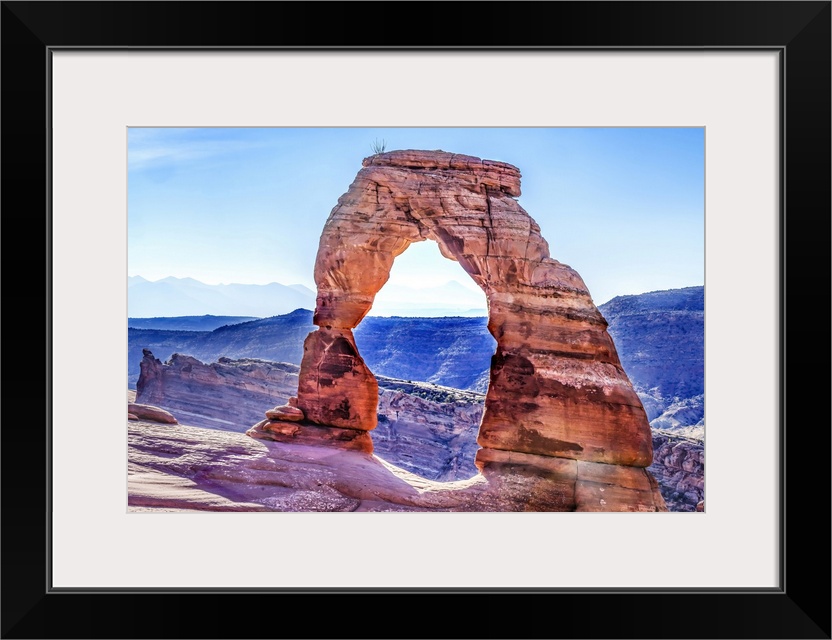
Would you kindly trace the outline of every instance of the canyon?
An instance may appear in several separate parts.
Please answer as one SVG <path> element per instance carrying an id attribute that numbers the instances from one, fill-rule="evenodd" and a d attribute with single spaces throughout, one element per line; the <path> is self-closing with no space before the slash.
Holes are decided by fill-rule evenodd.
<path id="1" fill-rule="evenodd" d="M 652 429 L 699 441 L 704 440 L 704 290 L 703 286 L 617 297 L 598 307 L 606 321 L 625 371 L 645 409 Z M 490 362 L 497 343 L 487 330 L 487 318 L 438 317 L 434 318 L 366 317 L 354 331 L 356 345 L 370 369 L 377 375 L 485 393 L 489 382 Z M 300 365 L 304 338 L 313 328 L 312 311 L 301 309 L 285 315 L 262 319 L 234 318 L 130 318 L 128 324 L 128 386 L 134 388 L 139 377 L 143 349 L 149 349 L 165 362 L 175 353 L 187 354 L 207 363 L 225 357 L 234 359 L 251 358 Z M 195 332 L 191 327 L 212 325 L 222 321 L 222 326 Z"/>
<path id="2" fill-rule="evenodd" d="M 595 305 L 578 273 L 551 257 L 537 225 L 515 200 L 520 193 L 519 170 L 507 164 L 444 152 L 398 151 L 368 157 L 348 191 L 338 200 L 321 235 L 315 270 L 317 295 L 312 329 L 305 338 L 295 390 L 244 433 L 255 440 L 362 456 L 388 464 L 379 454 L 380 446 L 399 461 L 408 457 L 401 449 L 407 434 L 430 434 L 419 438 L 423 450 L 428 440 L 442 442 L 435 425 L 424 425 L 427 413 L 413 397 L 462 393 L 449 388 L 415 388 L 412 381 L 379 380 L 361 356 L 353 332 L 372 307 L 374 296 L 386 282 L 393 259 L 414 242 L 435 241 L 444 256 L 458 262 L 485 294 L 488 302 L 488 331 L 496 342 L 481 417 L 474 394 L 463 400 L 477 441 L 470 449 L 478 473 L 463 481 L 472 483 L 456 496 L 459 510 L 534 510 L 661 511 L 668 510 L 654 478 L 646 468 L 653 463 L 653 438 L 645 409 L 623 368 L 603 315 Z M 289 383 L 288 369 L 221 356 L 214 367 L 178 353 L 165 365 L 145 349 L 142 356 L 137 402 L 170 404 L 170 370 L 176 371 L 185 403 L 195 381 L 215 385 L 233 369 L 246 375 L 229 385 L 237 407 L 281 382 Z M 464 454 L 431 470 L 438 477 L 452 477 L 467 468 Z M 452 402 L 440 402 L 447 414 L 438 424 L 463 425 Z M 480 496 L 469 504 L 464 496 L 473 491 Z M 467 381 L 469 386 L 483 386 L 481 378 Z M 368 435 L 383 424 L 384 428 L 375 439 Z M 416 459 L 413 468 L 425 469 L 425 461 Z M 460 438 L 453 428 L 445 436 Z"/>
<path id="3" fill-rule="evenodd" d="M 376 456 L 400 470 L 429 481 L 452 482 L 469 479 L 478 472 L 474 460 L 478 448 L 476 437 L 484 403 L 484 394 L 423 383 L 377 376 L 379 386 L 378 426 L 370 432 Z M 145 356 L 147 379 L 141 382 L 140 402 L 162 407 L 185 425 L 206 429 L 243 433 L 262 419 L 266 408 L 285 404 L 296 390 L 299 365 L 261 360 L 223 358 L 208 365 L 190 356 L 176 354 L 163 364 L 148 351 Z M 655 430 L 653 436 L 654 462 L 647 468 L 657 481 L 660 491 L 670 511 L 694 511 L 704 499 L 704 446 L 702 442 Z"/>
<path id="4" fill-rule="evenodd" d="M 155 357 L 151 351 L 145 350 L 136 397 L 136 402 L 163 408 L 189 426 L 242 433 L 264 418 L 265 411 L 287 403 L 297 390 L 299 365 L 254 359 L 221 358 L 214 363 L 206 364 L 191 356 L 176 354 L 165 364 Z M 428 383 L 412 382 L 379 376 L 378 426 L 371 433 L 375 451 L 379 456 L 405 470 L 430 480 L 451 481 L 469 478 L 478 472 L 473 462 L 477 448 L 476 437 L 483 406 L 484 395 Z"/>
<path id="5" fill-rule="evenodd" d="M 401 317 L 367 317 L 354 332 L 355 341 L 368 365 L 375 372 L 388 377 L 427 382 L 484 393 L 488 383 L 488 373 L 496 342 L 487 329 L 487 319 L 480 317 L 407 318 Z M 184 329 L 196 325 L 196 319 L 161 318 L 149 319 L 128 319 L 128 385 L 135 387 L 138 378 L 143 349 L 148 348 L 164 362 L 175 353 L 187 354 L 208 363 L 221 357 L 240 358 L 255 358 L 301 365 L 304 338 L 313 328 L 311 310 L 299 309 L 288 314 L 267 318 L 241 321 L 203 331 Z"/>
<path id="6" fill-rule="evenodd" d="M 699 286 L 618 297 L 598 307 L 609 324 L 608 330 L 613 337 L 624 367 L 647 413 L 652 429 L 699 441 L 704 440 L 704 287 Z"/>

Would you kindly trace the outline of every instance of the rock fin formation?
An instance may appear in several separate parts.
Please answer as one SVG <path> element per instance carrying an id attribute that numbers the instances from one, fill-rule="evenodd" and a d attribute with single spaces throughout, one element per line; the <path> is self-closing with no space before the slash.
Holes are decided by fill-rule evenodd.
<path id="1" fill-rule="evenodd" d="M 379 154 L 365 159 L 357 177 L 330 214 L 321 235 L 314 275 L 318 289 L 314 323 L 320 328 L 307 336 L 296 399 L 308 422 L 323 427 L 369 431 L 377 425 L 378 385 L 356 348 L 351 332 L 371 309 L 376 294 L 387 281 L 394 259 L 416 241 L 435 240 L 444 256 L 458 262 L 485 293 L 489 310 L 489 330 L 497 342 L 479 435 L 477 464 L 487 478 L 503 477 L 509 470 L 536 467 L 563 484 L 570 497 L 563 500 L 563 509 L 588 509 L 593 500 L 601 510 L 620 510 L 633 491 L 648 506 L 664 507 L 650 475 L 643 470 L 652 462 L 651 433 L 645 411 L 623 369 L 605 322 L 578 273 L 551 257 L 539 227 L 515 199 L 520 195 L 520 170 L 509 164 L 446 152 L 406 150 Z M 599 500 L 591 488 L 605 483 L 623 486 L 618 499 Z"/>

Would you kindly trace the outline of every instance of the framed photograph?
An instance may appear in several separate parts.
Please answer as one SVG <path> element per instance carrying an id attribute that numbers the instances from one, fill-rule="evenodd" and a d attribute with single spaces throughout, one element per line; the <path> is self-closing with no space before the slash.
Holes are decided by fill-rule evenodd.
<path id="1" fill-rule="evenodd" d="M 487 512 L 704 513 L 704 221 L 704 127 L 517 127 L 131 127 L 128 131 L 128 469 L 128 509 L 134 513 L 192 510 L 307 512 Z M 319 474 L 305 463 L 308 456 L 325 455 Z M 191 441 L 210 444 L 201 462 Z M 398 64 L 423 67 L 422 60 L 401 58 Z M 191 458 L 184 477 L 180 457 Z M 238 451 L 226 463 L 224 451 Z"/>
<path id="2" fill-rule="evenodd" d="M 796 293 L 810 279 L 828 302 L 830 187 L 830 3 L 488 3 L 489 12 L 444 19 L 440 36 L 433 3 L 401 3 L 410 13 L 404 33 L 371 3 L 77 3 L 3 2 L 2 12 L 6 319 L 2 637 L 251 637 L 275 632 L 259 615 L 234 615 L 234 607 L 281 605 L 274 596 L 320 607 L 383 594 L 396 611 L 474 594 L 504 607 L 499 622 L 474 612 L 449 635 L 496 633 L 504 637 L 830 637 L 828 500 L 806 504 L 806 487 L 829 486 L 829 456 L 807 463 L 805 425 L 818 425 L 817 407 L 786 394 L 788 380 L 804 379 L 788 346 L 806 344 L 805 301 L 797 318 Z M 128 368 L 128 274 L 138 249 L 128 244 L 129 153 L 152 160 L 170 135 L 142 148 L 136 133 L 183 130 L 360 131 L 370 136 L 365 156 L 385 157 L 384 132 L 433 128 L 464 131 L 587 129 L 700 131 L 704 142 L 705 364 L 707 495 L 702 513 L 322 513 L 186 512 L 128 508 L 123 372 Z M 316 157 L 302 170 L 334 174 L 340 143 L 335 137 L 296 145 Z M 309 637 L 370 637 L 363 627 L 322 619 Z M 150 227 L 144 245 L 158 264 L 186 247 L 155 240 Z M 570 609 L 568 620 L 540 624 L 527 605 Z M 322 228 L 300 216 L 274 232 L 316 236 Z M 829 451 L 828 417 L 811 431 L 811 450 Z M 419 616 L 407 625 L 415 636 L 437 635 L 430 616 Z M 183 620 L 180 628 L 161 628 L 156 616 L 129 616 L 149 606 L 161 616 Z M 184 222 L 186 236 L 205 243 L 198 215 Z M 319 26 L 321 10 L 331 12 L 338 31 Z M 229 247 L 239 228 L 223 213 Z M 141 178 L 161 185 L 167 176 L 150 171 Z M 238 248 L 229 262 L 244 265 L 248 257 Z M 241 176 L 239 193 L 255 198 Z M 205 616 L 204 611 L 229 611 L 228 617 Z M 205 186 L 205 201 L 222 197 Z M 821 587 L 804 576 L 821 573 Z"/>

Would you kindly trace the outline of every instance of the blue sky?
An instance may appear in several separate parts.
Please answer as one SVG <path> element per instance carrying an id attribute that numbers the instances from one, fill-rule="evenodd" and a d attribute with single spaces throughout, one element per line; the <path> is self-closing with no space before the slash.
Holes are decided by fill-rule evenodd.
<path id="1" fill-rule="evenodd" d="M 554 258 L 575 268 L 583 277 L 597 305 L 617 295 L 704 284 L 704 128 L 231 128 L 132 128 L 128 132 L 128 274 L 155 280 L 168 276 L 191 277 L 207 283 L 304 284 L 314 289 L 313 270 L 320 232 L 333 206 L 348 188 L 376 140 L 384 140 L 387 149 L 438 149 L 512 163 L 522 171 L 520 204 L 537 222 Z M 396 260 L 390 282 L 410 286 L 431 286 L 454 280 L 476 289 L 459 265 L 442 257 L 432 241 L 413 245 Z"/>

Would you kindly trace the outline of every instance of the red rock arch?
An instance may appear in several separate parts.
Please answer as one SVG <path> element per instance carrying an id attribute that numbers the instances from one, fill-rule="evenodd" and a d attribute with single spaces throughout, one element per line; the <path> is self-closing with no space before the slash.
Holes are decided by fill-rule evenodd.
<path id="1" fill-rule="evenodd" d="M 647 415 L 622 368 L 613 343 L 582 279 L 573 269 L 552 259 L 538 226 L 519 204 L 520 171 L 512 165 L 439 151 L 395 151 L 366 158 L 356 178 L 331 213 L 321 235 L 315 270 L 318 292 L 314 323 L 320 328 L 307 336 L 301 368 L 297 404 L 309 422 L 342 430 L 369 431 L 375 427 L 379 387 L 358 353 L 351 331 L 371 309 L 375 296 L 388 279 L 394 258 L 414 242 L 434 239 L 445 257 L 457 261 L 486 294 L 489 311 L 488 327 L 497 343 L 478 441 L 482 448 L 477 458 L 480 468 L 542 457 L 641 467 L 649 466 L 653 454 Z"/>

